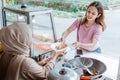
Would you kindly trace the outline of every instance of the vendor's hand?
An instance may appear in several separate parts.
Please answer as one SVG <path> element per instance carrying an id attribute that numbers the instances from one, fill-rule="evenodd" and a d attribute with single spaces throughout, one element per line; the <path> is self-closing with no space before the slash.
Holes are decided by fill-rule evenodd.
<path id="1" fill-rule="evenodd" d="M 48 63 L 51 59 L 52 58 L 47 58 L 43 59 L 43 60 L 38 62 L 38 64 L 43 66 L 44 65 Z"/>
<path id="2" fill-rule="evenodd" d="M 54 55 L 53 59 L 58 59 L 56 58 L 60 57 L 64 56 L 67 52 L 63 51 L 62 52 L 58 52 Z"/>
<path id="3" fill-rule="evenodd" d="M 63 56 L 68 52 L 64 51 L 61 51 L 63 52 L 58 52 L 55 54 L 59 57 Z"/>

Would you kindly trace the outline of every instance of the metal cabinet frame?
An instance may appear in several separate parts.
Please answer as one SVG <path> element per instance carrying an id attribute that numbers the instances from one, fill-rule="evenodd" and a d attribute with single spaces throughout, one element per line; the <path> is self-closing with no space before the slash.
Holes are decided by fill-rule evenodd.
<path id="1" fill-rule="evenodd" d="M 52 31 L 54 43 L 56 40 L 55 28 L 52 14 L 52 9 L 47 8 L 43 9 L 45 8 L 40 8 L 33 6 L 27 6 L 27 8 L 21 8 L 21 6 L 19 5 L 15 5 L 13 6 L 7 6 L 3 7 L 2 13 L 3 19 L 3 27 L 6 26 L 7 26 L 7 16 L 6 15 L 7 11 L 11 12 L 12 13 L 19 14 L 17 15 L 22 15 L 26 17 L 26 23 L 31 25 L 30 26 L 32 29 L 32 17 L 37 15 L 44 14 L 50 14 L 50 18 Z M 33 52 L 30 52 L 30 55 L 34 52 L 31 50 Z"/>
<path id="2" fill-rule="evenodd" d="M 32 16 L 43 14 L 50 14 L 50 17 L 52 29 L 53 37 L 54 41 L 56 41 L 55 27 L 54 24 L 52 13 L 52 9 L 46 8 L 47 9 L 42 9 L 31 6 L 29 6 L 25 9 L 26 8 L 23 9 L 19 6 L 21 5 L 15 5 L 13 6 L 9 6 L 3 7 L 2 13 L 3 15 L 3 26 L 7 26 L 7 23 L 6 12 L 9 11 L 12 13 L 13 13 L 26 16 L 27 20 L 27 24 L 30 24 L 32 27 Z M 31 8 L 29 11 L 28 8 Z"/>

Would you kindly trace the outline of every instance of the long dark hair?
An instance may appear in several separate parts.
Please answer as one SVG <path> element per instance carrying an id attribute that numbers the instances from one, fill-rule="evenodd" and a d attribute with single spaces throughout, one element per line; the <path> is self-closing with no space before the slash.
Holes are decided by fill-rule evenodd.
<path id="1" fill-rule="evenodd" d="M 95 22 L 101 25 L 102 26 L 102 30 L 103 32 L 106 28 L 106 25 L 104 21 L 104 16 L 105 18 L 104 13 L 104 11 L 103 6 L 99 1 L 95 1 L 93 2 L 89 5 L 87 9 L 88 10 L 89 7 L 92 6 L 96 7 L 96 8 L 98 11 L 98 16 L 100 13 L 100 16 L 99 17 L 95 19 Z M 82 21 L 82 25 L 83 24 L 87 22 L 87 18 L 85 16 Z M 86 14 L 85 13 L 85 15 L 86 15 Z M 87 12 L 87 11 L 86 11 L 86 12 Z"/>

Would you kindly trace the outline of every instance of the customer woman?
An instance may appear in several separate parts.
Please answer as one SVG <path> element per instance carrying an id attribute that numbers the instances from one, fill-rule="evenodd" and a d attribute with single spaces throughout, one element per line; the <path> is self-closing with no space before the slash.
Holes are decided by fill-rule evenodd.
<path id="1" fill-rule="evenodd" d="M 42 80 L 46 79 L 46 77 L 49 71 L 54 68 L 57 57 L 62 56 L 66 53 L 61 52 L 56 54 L 51 59 L 47 59 L 43 61 L 38 63 L 33 60 L 33 59 L 29 57 L 30 49 L 30 48 L 32 44 L 32 34 L 31 30 L 27 24 L 23 23 L 15 23 L 11 25 L 3 28 L 0 31 L 0 40 L 2 44 L 3 48 L 3 52 L 1 57 L 0 60 L 0 80 Z M 43 64 L 47 64 L 43 66 L 42 66 Z"/>
<path id="2" fill-rule="evenodd" d="M 73 43 L 75 46 L 75 47 L 80 48 L 83 50 L 93 52 L 101 53 L 101 49 L 99 43 L 99 39 L 102 32 L 103 31 L 106 29 L 106 25 L 104 21 L 104 10 L 102 5 L 99 1 L 95 1 L 93 2 L 89 5 L 85 14 L 84 18 L 80 18 L 74 21 L 72 25 L 63 33 L 62 38 L 61 38 L 57 41 L 62 41 L 64 43 L 66 38 L 70 33 L 76 29 L 77 29 L 77 42 Z"/>

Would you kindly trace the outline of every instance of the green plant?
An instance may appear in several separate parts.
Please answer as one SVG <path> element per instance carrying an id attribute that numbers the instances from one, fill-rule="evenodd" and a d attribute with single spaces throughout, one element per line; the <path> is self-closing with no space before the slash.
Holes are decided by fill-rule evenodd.
<path id="1" fill-rule="evenodd" d="M 51 2 L 59 3 L 63 0 L 51 0 Z"/>
<path id="2" fill-rule="evenodd" d="M 17 0 L 6 0 L 6 4 L 11 5 L 17 4 Z"/>
<path id="3" fill-rule="evenodd" d="M 80 10 L 78 5 L 76 4 L 72 4 L 70 7 L 69 11 L 72 12 L 78 12 Z"/>
<path id="4" fill-rule="evenodd" d="M 87 9 L 87 5 L 81 5 L 80 10 L 82 11 L 86 11 Z"/>

